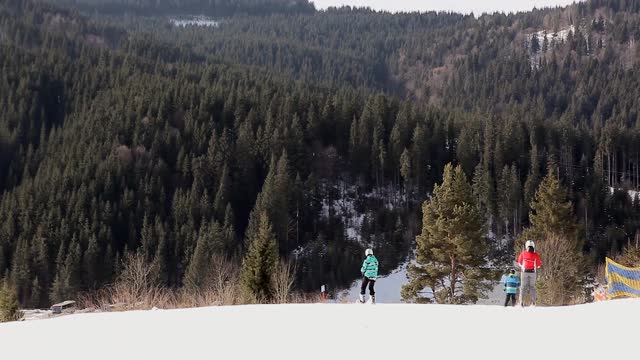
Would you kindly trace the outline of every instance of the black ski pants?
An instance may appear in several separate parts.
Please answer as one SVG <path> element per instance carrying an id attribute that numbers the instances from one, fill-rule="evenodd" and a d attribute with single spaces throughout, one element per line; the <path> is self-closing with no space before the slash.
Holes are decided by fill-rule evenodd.
<path id="1" fill-rule="evenodd" d="M 374 297 L 375 293 L 374 287 L 375 285 L 375 280 L 370 279 L 365 276 L 364 276 L 362 281 L 361 290 L 360 294 L 363 295 L 366 293 L 367 284 L 369 288 L 369 294 Z"/>
<path id="2" fill-rule="evenodd" d="M 516 302 L 516 294 L 507 294 L 504 306 L 508 306 L 509 300 L 511 299 L 512 306 L 515 306 Z"/>

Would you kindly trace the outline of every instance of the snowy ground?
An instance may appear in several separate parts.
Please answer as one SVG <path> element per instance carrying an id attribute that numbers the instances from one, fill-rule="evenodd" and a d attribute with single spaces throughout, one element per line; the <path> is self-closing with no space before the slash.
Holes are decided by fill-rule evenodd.
<path id="1" fill-rule="evenodd" d="M 506 308 L 498 306 L 475 306 L 380 304 L 372 305 L 334 304 L 270 305 L 216 307 L 192 309 L 78 314 L 44 320 L 0 324 L 0 349 L 3 359 L 91 360 L 104 359 L 151 359 L 155 360 L 202 359 L 368 359 L 510 359 L 638 359 L 637 332 L 640 321 L 640 300 L 617 300 L 577 306 L 549 308 Z"/>

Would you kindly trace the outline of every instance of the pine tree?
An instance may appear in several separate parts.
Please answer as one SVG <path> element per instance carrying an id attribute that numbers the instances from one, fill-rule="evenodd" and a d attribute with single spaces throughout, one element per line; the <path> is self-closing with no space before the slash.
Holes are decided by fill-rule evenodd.
<path id="1" fill-rule="evenodd" d="M 158 284 L 167 284 L 168 280 L 167 267 L 167 238 L 164 224 L 156 217 L 155 230 L 157 238 L 157 245 L 155 253 L 151 262 L 151 269 L 150 276 L 153 281 Z"/>
<path id="2" fill-rule="evenodd" d="M 84 254 L 83 259 L 83 273 L 85 281 L 84 282 L 88 289 L 96 289 L 99 272 L 98 246 L 96 237 L 92 235 L 89 240 L 89 243 L 87 249 Z"/>
<path id="3" fill-rule="evenodd" d="M 247 233 L 247 241 L 249 244 L 249 248 L 243 260 L 241 272 L 241 279 L 244 289 L 259 300 L 268 300 L 272 294 L 272 287 L 271 280 L 274 269 L 278 260 L 278 249 L 275 237 L 267 213 L 263 212 L 258 215 L 254 213 L 250 216 L 259 216 L 259 225 L 255 232 Z"/>
<path id="4" fill-rule="evenodd" d="M 34 308 L 38 308 L 40 306 L 42 299 L 41 301 L 41 296 L 42 296 L 40 283 L 37 276 L 36 276 L 33 281 L 31 287 L 31 292 L 30 296 L 29 305 L 30 306 Z"/>
<path id="5" fill-rule="evenodd" d="M 225 166 L 220 179 L 220 183 L 215 196 L 214 203 L 214 211 L 216 218 L 222 221 L 225 214 L 227 204 L 229 203 L 231 190 L 231 181 L 228 168 L 229 167 Z"/>
<path id="6" fill-rule="evenodd" d="M 154 235 L 153 228 L 152 218 L 150 219 L 148 215 L 146 214 L 144 215 L 141 233 L 140 235 L 141 239 L 141 244 L 142 250 L 144 255 L 147 260 L 151 258 L 154 252 L 156 240 Z"/>
<path id="7" fill-rule="evenodd" d="M 406 183 L 410 182 L 412 174 L 411 161 L 410 155 L 408 150 L 405 148 L 400 157 L 400 173 L 402 177 L 405 182 Z"/>
<path id="8" fill-rule="evenodd" d="M 540 179 L 540 167 L 538 150 L 536 145 L 534 144 L 530 151 L 530 171 L 527 177 L 524 188 L 524 195 L 526 204 L 528 205 L 532 204 L 536 191 L 539 185 Z"/>
<path id="9" fill-rule="evenodd" d="M 456 141 L 456 156 L 459 164 L 462 166 L 465 173 L 471 175 L 474 170 L 475 165 L 480 161 L 479 156 L 481 148 L 480 141 L 480 126 L 476 125 L 476 121 L 468 123 L 461 129 Z"/>
<path id="10" fill-rule="evenodd" d="M 64 267 L 64 260 L 65 248 L 63 244 L 61 244 L 58 250 L 58 253 L 56 259 L 56 268 L 55 277 L 51 289 L 49 297 L 50 297 L 51 302 L 58 302 L 62 301 L 65 297 L 64 290 L 64 281 L 63 277 Z"/>
<path id="11" fill-rule="evenodd" d="M 400 172 L 401 176 L 404 181 L 404 187 L 406 199 L 406 203 L 408 207 L 411 194 L 411 179 L 412 175 L 411 160 L 410 156 L 409 151 L 405 148 L 400 158 Z"/>
<path id="12" fill-rule="evenodd" d="M 204 224 L 199 234 L 196 247 L 190 261 L 185 275 L 184 282 L 186 286 L 193 290 L 201 290 L 206 287 L 208 277 L 213 267 L 212 261 L 214 253 L 219 253 L 221 250 L 219 245 L 222 241 L 221 237 L 222 235 L 220 225 L 216 222 L 211 225 Z"/>
<path id="13" fill-rule="evenodd" d="M 402 293 L 404 298 L 421 300 L 419 293 L 425 288 L 431 288 L 435 296 L 435 301 L 442 303 L 464 303 L 477 301 L 487 286 L 483 283 L 487 275 L 482 268 L 486 263 L 486 254 L 487 246 L 483 237 L 484 221 L 473 197 L 472 190 L 461 167 L 448 164 L 445 168 L 442 184 L 435 186 L 432 198 L 423 204 L 423 232 L 416 238 L 417 244 L 416 254 L 418 264 L 409 267 L 409 283 L 403 287 Z"/>
<path id="14" fill-rule="evenodd" d="M 65 261 L 65 284 L 67 297 L 72 298 L 81 288 L 81 266 L 82 255 L 80 245 L 74 236 L 69 247 L 69 253 Z"/>
<path id="15" fill-rule="evenodd" d="M 39 288 L 32 287 L 31 299 L 38 299 L 37 304 L 32 302 L 32 306 L 39 306 L 43 300 L 41 295 L 46 294 L 46 290 L 50 285 L 50 280 L 51 272 L 50 274 L 49 251 L 47 241 L 42 232 L 38 231 L 39 236 L 35 237 L 33 246 L 36 248 L 33 251 L 35 254 L 33 269 L 35 274 L 34 283 L 37 281 Z M 33 293 L 37 291 L 37 295 Z"/>
<path id="16" fill-rule="evenodd" d="M 234 223 L 234 217 L 233 210 L 230 203 L 226 207 L 223 226 L 223 239 L 225 254 L 234 254 L 238 250 L 238 246 L 236 242 L 236 237 Z"/>
<path id="17" fill-rule="evenodd" d="M 543 180 L 539 186 L 531 206 L 530 220 L 531 228 L 535 233 L 530 235 L 544 237 L 545 235 L 554 234 L 565 236 L 570 238 L 575 236 L 576 226 L 573 217 L 573 205 L 567 198 L 566 190 L 562 187 L 555 174 L 550 172 Z"/>
<path id="18" fill-rule="evenodd" d="M 56 276 L 51 290 L 50 297 L 53 302 L 58 302 L 68 300 L 77 294 L 78 290 L 80 289 L 81 277 L 81 253 L 80 246 L 74 236 L 70 245 L 68 255 L 64 256 L 63 248 L 61 245 L 58 255 L 57 263 L 58 263 Z M 64 257 L 64 261 L 60 260 Z"/>
<path id="19" fill-rule="evenodd" d="M 20 303 L 27 304 L 30 298 L 32 271 L 30 265 L 30 260 L 29 247 L 27 241 L 23 239 L 19 239 L 13 259 L 13 262 L 11 272 L 11 281 L 17 294 Z"/>
<path id="20" fill-rule="evenodd" d="M 628 267 L 640 267 L 640 247 L 637 242 L 634 244 L 629 244 L 625 246 L 624 250 L 620 256 L 616 257 L 616 261 L 621 264 Z"/>
<path id="21" fill-rule="evenodd" d="M 106 248 L 102 262 L 103 266 L 102 265 L 103 272 L 101 275 L 103 281 L 111 281 L 114 277 L 115 274 L 114 267 L 113 253 L 112 248 L 110 243 Z"/>
<path id="22" fill-rule="evenodd" d="M 511 235 L 515 236 L 519 221 L 521 189 L 520 182 L 518 178 L 517 171 L 515 166 L 508 167 L 510 166 L 505 165 L 500 178 L 498 186 L 498 190 L 499 210 L 500 218 L 505 227 L 505 233 L 509 233 L 511 227 Z"/>
<path id="23" fill-rule="evenodd" d="M 530 49 L 533 54 L 537 54 L 540 50 L 540 42 L 537 34 L 534 34 L 531 39 L 530 48 Z"/>
<path id="24" fill-rule="evenodd" d="M 17 320 L 19 316 L 19 304 L 17 295 L 14 289 L 10 288 L 6 279 L 0 285 L 0 322 L 4 322 Z"/>
<path id="25" fill-rule="evenodd" d="M 412 138 L 412 143 L 411 152 L 413 163 L 412 169 L 413 169 L 415 176 L 415 185 L 419 192 L 427 186 L 426 176 L 429 165 L 428 150 L 428 136 L 425 127 L 419 122 L 414 130 Z"/>
<path id="26" fill-rule="evenodd" d="M 536 251 L 540 254 L 543 265 L 537 283 L 539 303 L 551 305 L 561 305 L 569 303 L 581 294 L 580 288 L 585 272 L 585 263 L 582 254 L 582 241 L 577 235 L 576 229 L 577 227 L 573 219 L 573 205 L 567 198 L 566 190 L 562 186 L 553 172 L 549 172 L 540 185 L 531 206 L 532 210 L 529 216 L 532 226 L 521 233 L 516 249 L 521 249 L 525 241 L 534 239 L 536 246 Z"/>
<path id="27" fill-rule="evenodd" d="M 399 170 L 402 153 L 405 148 L 409 145 L 410 137 L 409 119 L 410 109 L 408 104 L 404 103 L 401 107 L 397 115 L 389 137 L 390 158 L 393 166 L 397 166 Z"/>
<path id="28" fill-rule="evenodd" d="M 4 247 L 2 243 L 0 243 L 0 274 L 4 274 L 5 271 L 7 267 L 4 252 Z"/>
<path id="29" fill-rule="evenodd" d="M 289 213 L 291 198 L 293 187 L 293 182 L 290 175 L 290 171 L 287 153 L 285 151 L 281 156 L 277 165 L 275 183 L 275 196 L 272 212 L 273 214 L 270 219 L 272 221 L 277 240 L 280 246 L 280 254 L 285 254 L 292 249 L 293 245 L 289 235 Z"/>

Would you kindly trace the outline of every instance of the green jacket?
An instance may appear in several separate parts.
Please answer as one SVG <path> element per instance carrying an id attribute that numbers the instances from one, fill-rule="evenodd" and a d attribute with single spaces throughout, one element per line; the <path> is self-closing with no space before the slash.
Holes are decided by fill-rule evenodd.
<path id="1" fill-rule="evenodd" d="M 378 259 L 373 255 L 369 255 L 364 261 L 361 269 L 361 273 L 366 277 L 370 279 L 374 280 L 377 278 L 378 274 Z"/>

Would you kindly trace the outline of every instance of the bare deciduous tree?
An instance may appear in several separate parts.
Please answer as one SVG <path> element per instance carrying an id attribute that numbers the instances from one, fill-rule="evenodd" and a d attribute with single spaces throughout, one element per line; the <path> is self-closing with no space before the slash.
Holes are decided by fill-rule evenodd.
<path id="1" fill-rule="evenodd" d="M 584 265 L 584 260 L 581 252 L 576 249 L 576 242 L 559 235 L 553 234 L 548 236 L 542 241 L 539 242 L 536 250 L 541 255 L 543 265 L 538 275 L 537 287 L 539 292 L 538 296 L 541 303 L 549 305 L 563 305 L 572 303 L 576 301 L 581 292 L 579 287 Z"/>
<path id="2" fill-rule="evenodd" d="M 274 273 L 272 274 L 273 294 L 273 301 L 277 303 L 285 303 L 289 302 L 294 281 L 295 281 L 295 275 L 296 271 L 295 266 L 290 262 L 281 260 L 277 264 Z"/>

